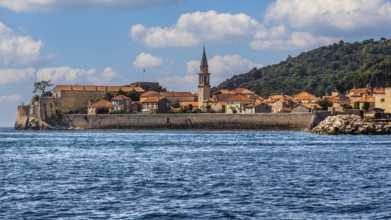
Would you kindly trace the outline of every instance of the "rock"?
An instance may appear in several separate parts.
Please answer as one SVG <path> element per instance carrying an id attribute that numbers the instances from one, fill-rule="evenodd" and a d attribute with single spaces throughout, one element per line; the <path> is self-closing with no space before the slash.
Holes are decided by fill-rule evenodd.
<path id="1" fill-rule="evenodd" d="M 335 135 L 342 134 L 391 134 L 391 123 L 384 124 L 386 123 L 371 123 L 363 122 L 360 116 L 352 115 L 338 115 L 336 116 L 329 116 L 317 126 L 311 130 L 312 133 L 321 134 Z"/>

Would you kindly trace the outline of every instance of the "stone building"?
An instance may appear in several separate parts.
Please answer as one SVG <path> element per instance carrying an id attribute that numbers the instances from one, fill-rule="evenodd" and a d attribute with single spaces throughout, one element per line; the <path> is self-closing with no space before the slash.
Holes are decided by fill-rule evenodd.
<path id="1" fill-rule="evenodd" d="M 133 91 L 140 92 L 145 92 L 141 87 L 119 86 L 93 86 L 71 85 L 58 85 L 52 90 L 53 97 L 59 104 L 59 109 L 64 113 L 85 111 L 86 105 L 87 107 L 89 103 L 89 99 L 93 98 L 102 97 L 107 91 L 113 94 L 121 90 L 124 92 L 129 92 Z"/>
<path id="2" fill-rule="evenodd" d="M 112 103 L 110 101 L 104 100 L 102 100 L 95 103 L 88 105 L 88 114 L 91 115 L 102 114 L 106 114 L 113 110 L 112 105 Z"/>
<path id="3" fill-rule="evenodd" d="M 145 99 L 141 101 L 140 100 L 141 106 L 141 111 L 144 113 L 169 113 L 170 109 L 170 104 L 167 98 L 161 97 L 153 97 Z"/>
<path id="4" fill-rule="evenodd" d="M 113 108 L 114 111 L 121 111 L 125 113 L 130 113 L 132 109 L 132 102 L 131 98 L 128 97 L 124 95 L 119 95 L 112 98 L 111 101 Z"/>
<path id="5" fill-rule="evenodd" d="M 385 109 L 384 110 L 384 112 L 387 113 L 391 113 L 391 88 L 385 88 L 384 93 L 385 94 L 376 94 L 374 98 L 375 98 L 375 108 Z"/>

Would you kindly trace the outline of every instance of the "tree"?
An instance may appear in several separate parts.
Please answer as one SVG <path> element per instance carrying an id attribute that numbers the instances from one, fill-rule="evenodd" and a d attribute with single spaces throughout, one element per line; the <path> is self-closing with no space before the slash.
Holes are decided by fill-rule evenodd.
<path id="1" fill-rule="evenodd" d="M 116 92 L 115 96 L 121 95 L 125 95 L 125 94 L 121 88 L 118 88 L 120 89 Z"/>
<path id="2" fill-rule="evenodd" d="M 368 111 L 370 107 L 370 103 L 366 102 L 364 102 L 362 106 L 362 109 L 366 110 L 367 111 Z"/>
<path id="3" fill-rule="evenodd" d="M 323 99 L 319 101 L 316 103 L 322 107 L 322 110 L 326 110 L 333 105 L 332 102 L 326 99 Z"/>
<path id="4" fill-rule="evenodd" d="M 51 92 L 50 91 L 46 91 L 47 88 L 52 86 L 54 85 L 50 83 L 50 79 L 49 81 L 42 80 L 44 81 L 36 82 L 34 84 L 34 88 L 33 93 L 36 94 L 37 94 L 37 93 L 43 97 L 46 96 L 51 96 Z"/>
<path id="5" fill-rule="evenodd" d="M 109 93 L 111 92 L 106 91 L 103 96 L 103 99 L 109 101 L 110 101 L 113 96 L 113 94 Z"/>

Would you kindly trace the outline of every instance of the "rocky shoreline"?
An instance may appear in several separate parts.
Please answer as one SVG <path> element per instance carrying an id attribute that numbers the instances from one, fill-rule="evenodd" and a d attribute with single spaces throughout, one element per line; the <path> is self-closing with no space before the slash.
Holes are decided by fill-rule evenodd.
<path id="1" fill-rule="evenodd" d="M 364 122 L 360 116 L 352 115 L 339 115 L 337 116 L 331 116 L 327 117 L 324 121 L 320 122 L 317 126 L 312 129 L 311 128 L 311 132 L 316 134 L 339 135 L 357 135 L 361 134 L 368 135 L 374 135 L 391 134 L 391 122 Z"/>

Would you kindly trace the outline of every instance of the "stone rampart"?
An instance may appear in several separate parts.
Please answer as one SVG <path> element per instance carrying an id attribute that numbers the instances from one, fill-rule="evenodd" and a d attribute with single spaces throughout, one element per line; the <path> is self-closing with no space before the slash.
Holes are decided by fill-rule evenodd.
<path id="1" fill-rule="evenodd" d="M 283 113 L 277 114 L 269 113 L 247 114 L 221 114 L 217 113 L 209 114 L 150 114 L 148 115 L 138 114 L 86 115 L 69 114 L 64 116 L 63 120 L 66 125 L 73 129 L 191 129 L 222 130 L 251 129 L 258 130 L 308 130 L 313 120 L 313 114 L 309 113 Z"/>
<path id="2" fill-rule="evenodd" d="M 58 97 L 59 103 L 61 103 L 60 109 L 65 112 L 74 111 L 79 111 L 87 108 L 89 100 L 89 99 L 94 98 L 101 97 L 106 92 L 94 91 L 62 91 L 61 96 L 62 97 Z"/>
<path id="3" fill-rule="evenodd" d="M 29 121 L 30 107 L 30 105 L 19 105 L 17 110 L 18 110 L 17 118 L 15 122 L 14 128 L 17 129 L 24 129 L 26 128 Z"/>

